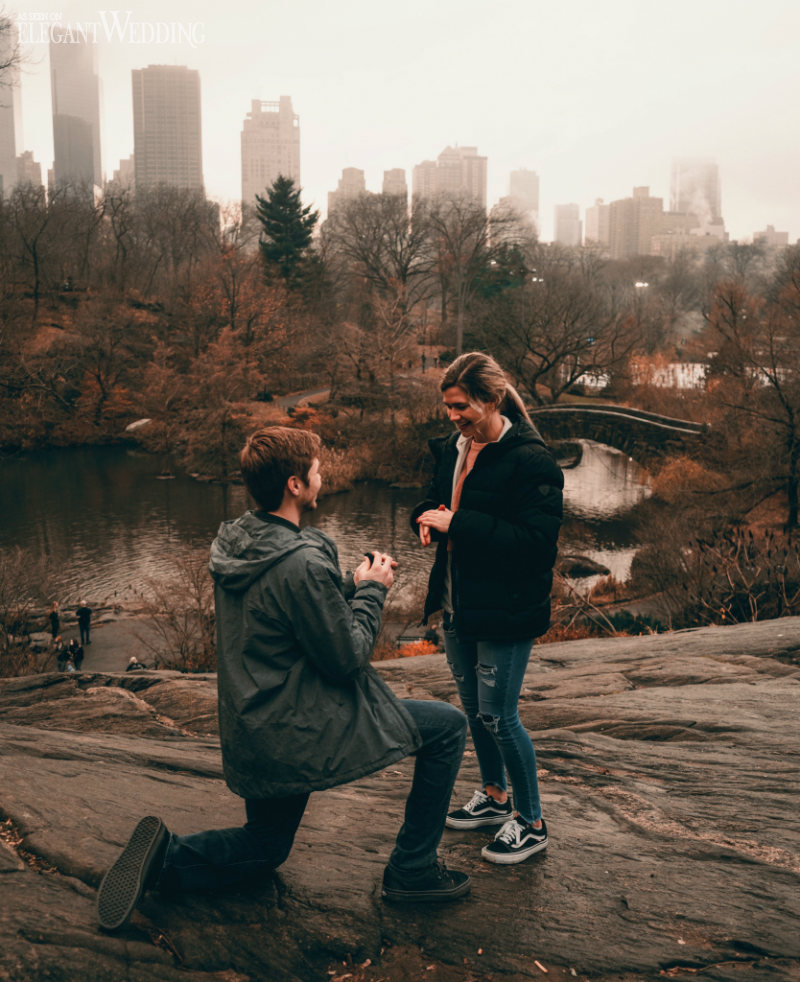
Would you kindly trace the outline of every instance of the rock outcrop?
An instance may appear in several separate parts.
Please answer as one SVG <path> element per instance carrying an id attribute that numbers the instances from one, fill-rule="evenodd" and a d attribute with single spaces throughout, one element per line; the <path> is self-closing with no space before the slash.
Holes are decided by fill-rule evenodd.
<path id="1" fill-rule="evenodd" d="M 291 857 L 272 879 L 256 890 L 226 895 L 187 895 L 169 900 L 149 893 L 127 929 L 111 937 L 97 931 L 94 908 L 97 883 L 142 814 L 157 813 L 178 833 L 241 823 L 243 808 L 221 779 L 214 677 L 166 673 L 46 675 L 0 680 L 0 873 L 0 980 L 256 980 L 313 982 L 318 979 L 467 980 L 571 979 L 800 980 L 800 842 L 797 817 L 800 786 L 800 618 L 639 638 L 580 641 L 536 647 L 524 688 L 520 713 L 537 746 L 543 802 L 551 833 L 549 850 L 516 867 L 494 867 L 479 858 L 485 832 L 445 833 L 441 853 L 449 864 L 473 874 L 473 891 L 466 901 L 439 907 L 393 907 L 380 901 L 379 879 L 401 817 L 411 769 L 410 760 L 349 786 L 313 795 Z M 426 656 L 377 664 L 398 695 L 457 700 L 443 656 Z M 467 753 L 456 789 L 461 800 L 480 782 L 473 754 Z"/>

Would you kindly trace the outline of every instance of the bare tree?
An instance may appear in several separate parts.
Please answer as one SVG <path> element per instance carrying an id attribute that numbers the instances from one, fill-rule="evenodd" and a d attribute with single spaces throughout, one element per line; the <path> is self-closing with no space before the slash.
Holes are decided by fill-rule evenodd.
<path id="1" fill-rule="evenodd" d="M 11 17 L 6 14 L 4 9 L 0 8 L 0 90 L 5 86 L 13 83 L 15 72 L 19 65 L 21 59 L 18 41 L 15 31 L 15 25 Z M 2 92 L 0 91 L 0 105 L 2 102 Z"/>
<path id="2" fill-rule="evenodd" d="M 418 203 L 409 211 L 404 195 L 364 194 L 343 204 L 334 211 L 323 226 L 326 254 L 332 263 L 339 266 L 340 275 L 363 280 L 371 284 L 377 293 L 391 304 L 397 303 L 407 312 L 430 294 L 433 263 L 424 208 Z"/>
<path id="3" fill-rule="evenodd" d="M 54 213 L 46 198 L 44 188 L 29 184 L 15 186 L 8 201 L 9 218 L 13 230 L 19 268 L 28 272 L 33 300 L 33 317 L 37 318 L 43 282 L 50 270 L 48 264 L 52 251 L 51 247 Z M 59 197 L 60 191 L 56 190 L 54 194 Z"/>
<path id="4" fill-rule="evenodd" d="M 101 246 L 97 264 L 97 268 L 103 279 L 121 292 L 125 290 L 132 276 L 132 267 L 136 259 L 136 224 L 135 203 L 132 188 L 123 185 L 111 184 L 106 187 L 103 198 L 105 221 L 101 230 Z"/>
<path id="5" fill-rule="evenodd" d="M 245 348 L 230 328 L 225 328 L 200 356 L 193 360 L 186 380 L 193 393 L 192 410 L 188 418 L 187 459 L 191 468 L 211 476 L 226 480 L 236 469 L 233 465 L 243 440 L 243 415 L 236 404 L 251 398 L 263 387 L 263 376 L 259 371 L 252 349 Z"/>
<path id="6" fill-rule="evenodd" d="M 538 403 L 554 402 L 566 391 L 581 380 L 608 375 L 626 364 L 640 340 L 639 326 L 631 314 L 618 309 L 611 292 L 592 267 L 583 266 L 572 254 L 558 249 L 539 247 L 530 259 L 530 275 L 522 286 L 509 290 L 486 306 L 482 318 L 481 342 L 498 355 Z"/>
<path id="7" fill-rule="evenodd" d="M 153 354 L 144 371 L 139 398 L 142 413 L 151 422 L 135 431 L 136 437 L 146 448 L 162 456 L 162 474 L 172 474 L 172 457 L 178 449 L 184 428 L 184 419 L 189 401 L 189 393 L 185 377 L 176 370 L 174 352 L 165 342 L 159 342 L 155 348 Z"/>
<path id="8" fill-rule="evenodd" d="M 470 196 L 463 194 L 455 195 L 443 194 L 425 203 L 424 213 L 442 294 L 442 308 L 443 322 L 447 316 L 448 299 L 453 299 L 456 320 L 455 345 L 457 355 L 463 351 L 467 311 L 480 277 L 484 275 L 498 252 L 506 249 L 511 242 L 526 238 L 530 235 L 513 212 L 497 211 L 489 215 L 480 203 Z"/>
<path id="9" fill-rule="evenodd" d="M 0 676 L 13 676 L 44 671 L 51 658 L 50 650 L 38 655 L 31 649 L 27 639 L 35 610 L 42 607 L 49 599 L 53 583 L 51 574 L 44 561 L 21 547 L 0 550 Z"/>
<path id="10" fill-rule="evenodd" d="M 221 232 L 217 206 L 206 199 L 202 192 L 161 185 L 136 195 L 136 210 L 135 241 L 141 258 L 137 264 L 143 267 L 138 286 L 147 297 L 157 291 L 170 304 L 189 295 L 195 286 L 198 267 L 208 256 L 216 251 Z"/>
<path id="11" fill-rule="evenodd" d="M 766 251 L 760 242 L 748 243 L 730 242 L 732 243 L 721 243 L 708 250 L 705 256 L 704 270 L 707 292 L 711 292 L 717 283 L 724 281 L 736 281 L 752 288 L 760 281 L 766 271 L 768 265 Z"/>
<path id="12" fill-rule="evenodd" d="M 770 447 L 771 471 L 756 476 L 760 483 L 784 488 L 787 498 L 786 526 L 791 529 L 798 527 L 800 505 L 800 247 L 788 251 L 766 297 L 751 293 L 741 280 L 725 280 L 717 285 L 705 314 L 711 339 L 718 349 L 708 369 L 712 395 L 742 425 L 757 428 L 759 442 Z"/>
<path id="13" fill-rule="evenodd" d="M 95 426 L 99 426 L 104 414 L 116 401 L 129 410 L 135 401 L 142 371 L 152 352 L 152 315 L 147 311 L 109 297 L 91 298 L 81 305 L 75 318 L 73 335 L 61 351 L 60 366 L 62 371 L 69 370 L 81 390 L 80 400 Z"/>
<path id="14" fill-rule="evenodd" d="M 173 560 L 171 574 L 161 578 L 151 578 L 146 581 L 143 595 L 144 609 L 148 617 L 148 631 L 139 633 L 138 638 L 144 649 L 150 653 L 156 668 L 166 668 L 186 672 L 207 672 L 216 670 L 216 649 L 213 586 L 207 567 L 207 556 L 180 557 Z"/>
<path id="15" fill-rule="evenodd" d="M 347 400 L 361 408 L 388 409 L 393 435 L 399 391 L 399 369 L 414 359 L 418 308 L 432 292 L 432 259 L 424 209 L 417 205 L 409 211 L 404 195 L 364 194 L 337 207 L 323 227 L 323 248 L 328 266 L 339 283 L 344 315 L 337 336 L 336 364 L 347 363 L 357 383 L 356 390 L 346 393 Z"/>

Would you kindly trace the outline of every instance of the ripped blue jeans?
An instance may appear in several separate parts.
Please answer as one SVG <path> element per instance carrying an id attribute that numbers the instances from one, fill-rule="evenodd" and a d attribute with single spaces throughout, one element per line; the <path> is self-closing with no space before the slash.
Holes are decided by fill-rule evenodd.
<path id="1" fill-rule="evenodd" d="M 542 817 L 535 752 L 532 742 L 519 717 L 518 701 L 532 646 L 532 640 L 509 642 L 472 642 L 459 639 L 446 617 L 444 628 L 445 652 L 468 722 L 480 769 L 483 788 L 490 784 L 507 791 L 509 778 L 512 786 L 514 808 L 525 822 L 535 822 Z"/>

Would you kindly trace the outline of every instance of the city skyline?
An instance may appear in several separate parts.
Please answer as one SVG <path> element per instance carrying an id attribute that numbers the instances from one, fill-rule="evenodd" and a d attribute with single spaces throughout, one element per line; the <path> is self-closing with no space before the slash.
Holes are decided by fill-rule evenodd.
<path id="1" fill-rule="evenodd" d="M 577 201 L 583 214 L 600 197 L 607 202 L 628 196 L 632 186 L 649 186 L 653 195 L 669 200 L 671 163 L 675 157 L 710 157 L 718 161 L 725 225 L 733 238 L 746 239 L 767 225 L 789 232 L 792 243 L 800 236 L 800 200 L 794 183 L 800 164 L 800 134 L 794 103 L 800 75 L 791 40 L 800 28 L 800 9 L 784 0 L 767 0 L 755 10 L 740 2 L 673 3 L 667 20 L 629 0 L 617 0 L 602 6 L 570 0 L 556 9 L 511 0 L 491 16 L 481 6 L 445 1 L 434 8 L 412 0 L 401 18 L 360 0 L 351 0 L 335 10 L 317 0 L 269 10 L 236 0 L 217 12 L 201 11 L 190 3 L 168 0 L 122 12 L 109 41 L 108 11 L 39 3 L 23 12 L 29 40 L 35 40 L 30 18 L 60 11 L 65 22 L 94 21 L 104 14 L 97 41 L 103 97 L 102 124 L 103 168 L 108 178 L 133 149 L 130 70 L 153 64 L 183 65 L 200 72 L 203 98 L 203 163 L 206 192 L 220 201 L 238 201 L 241 193 L 240 133 L 251 102 L 289 95 L 303 126 L 302 181 L 305 202 L 325 211 L 327 196 L 346 167 L 364 169 L 368 190 L 380 191 L 384 170 L 404 168 L 409 187 L 414 166 L 437 156 L 445 146 L 473 146 L 488 159 L 487 194 L 489 206 L 508 193 L 511 170 L 528 169 L 539 174 L 542 239 L 552 239 L 554 206 Z M 46 43 L 25 45 L 29 60 L 23 70 L 23 144 L 47 170 L 52 161 L 52 129 Z M 172 24 L 174 43 L 144 44 L 147 26 Z"/>

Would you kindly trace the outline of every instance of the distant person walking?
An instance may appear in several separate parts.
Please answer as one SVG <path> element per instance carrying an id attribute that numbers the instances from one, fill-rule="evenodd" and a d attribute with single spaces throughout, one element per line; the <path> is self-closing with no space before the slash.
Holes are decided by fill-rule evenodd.
<path id="1" fill-rule="evenodd" d="M 54 641 L 60 635 L 60 619 L 59 604 L 57 601 L 53 601 L 49 615 L 51 635 Z"/>
<path id="2" fill-rule="evenodd" d="M 462 830 L 502 825 L 493 842 L 482 848 L 483 859 L 502 864 L 518 863 L 546 847 L 548 832 L 542 816 L 534 746 L 519 717 L 518 702 L 534 639 L 549 628 L 552 573 L 562 515 L 563 474 L 534 426 L 520 398 L 494 359 L 478 351 L 462 355 L 447 368 L 440 383 L 445 409 L 458 432 L 430 444 L 436 458 L 435 475 L 426 500 L 413 509 L 412 523 L 424 548 L 436 541 L 436 553 L 424 609 L 424 623 L 436 610 L 443 610 L 445 653 L 467 717 L 483 783 L 464 806 L 448 814 L 446 826 Z M 508 778 L 513 788 L 513 809 L 509 794 Z"/>
<path id="3" fill-rule="evenodd" d="M 86 600 L 81 600 L 76 612 L 80 634 L 80 640 L 82 645 L 87 645 L 91 643 L 90 634 L 92 610 L 88 605 Z"/>

